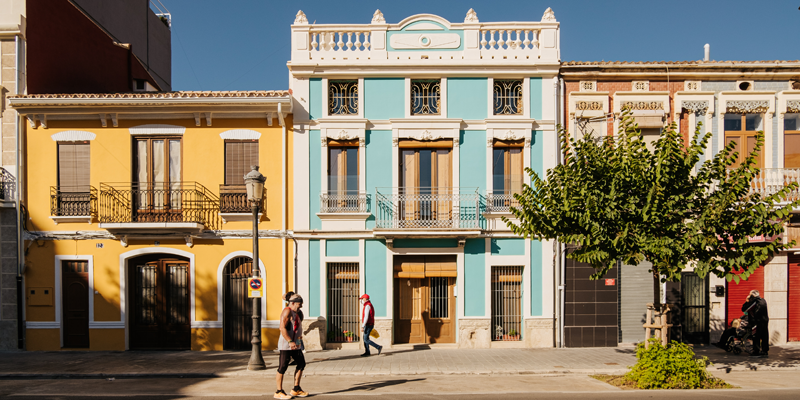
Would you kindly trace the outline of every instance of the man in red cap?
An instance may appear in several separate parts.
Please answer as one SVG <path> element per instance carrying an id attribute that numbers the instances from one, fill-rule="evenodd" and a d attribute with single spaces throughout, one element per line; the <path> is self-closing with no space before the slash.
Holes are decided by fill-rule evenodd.
<path id="1" fill-rule="evenodd" d="M 380 355 L 383 346 L 378 345 L 370 340 L 370 334 L 374 327 L 374 309 L 370 301 L 370 296 L 367 294 L 363 294 L 360 298 L 363 306 L 362 311 L 361 322 L 364 340 L 365 352 L 360 356 L 365 357 L 370 356 L 370 345 L 374 347 L 378 350 L 378 354 Z"/>

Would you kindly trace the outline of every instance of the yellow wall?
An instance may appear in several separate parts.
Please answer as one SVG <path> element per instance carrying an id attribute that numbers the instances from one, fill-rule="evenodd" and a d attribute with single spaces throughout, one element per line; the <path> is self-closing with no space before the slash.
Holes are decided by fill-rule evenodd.
<path id="1" fill-rule="evenodd" d="M 281 199 L 282 191 L 281 166 L 281 127 L 276 123 L 270 128 L 265 119 L 213 119 L 213 127 L 195 127 L 194 120 L 120 121 L 118 127 L 101 128 L 98 121 L 50 121 L 47 128 L 27 129 L 27 187 L 25 200 L 29 214 L 28 231 L 101 231 L 96 218 L 92 223 L 61 223 L 57 225 L 50 219 L 50 186 L 57 186 L 57 148 L 50 136 L 64 130 L 90 131 L 98 136 L 90 142 L 91 166 L 91 184 L 99 191 L 101 183 L 130 183 L 132 171 L 132 137 L 127 129 L 132 126 L 148 124 L 184 125 L 182 166 L 184 181 L 196 181 L 218 196 L 220 184 L 224 183 L 224 142 L 218 134 L 230 129 L 251 129 L 261 132 L 259 155 L 262 173 L 266 176 L 266 214 L 259 224 L 261 230 L 282 230 Z M 191 248 L 182 240 L 147 240 L 131 238 L 126 248 L 117 240 L 35 240 L 27 242 L 25 287 L 55 287 L 55 256 L 92 256 L 94 287 L 90 295 L 94 299 L 93 321 L 120 321 L 120 257 L 123 253 L 148 248 L 175 249 L 194 254 L 195 321 L 218 321 L 218 271 L 224 258 L 235 251 L 252 252 L 252 240 L 248 238 L 195 239 Z M 277 320 L 284 304 L 280 301 L 283 291 L 282 276 L 285 272 L 290 288 L 292 283 L 294 247 L 290 239 L 286 244 L 286 264 L 282 266 L 282 247 L 280 238 L 261 238 L 259 242 L 260 258 L 266 269 L 267 320 Z M 124 329 L 90 329 L 90 349 L 95 350 L 124 350 L 126 345 Z M 28 350 L 56 350 L 60 348 L 60 332 L 56 329 L 27 329 L 27 346 Z M 192 350 L 222 350 L 222 328 L 192 328 Z M 26 303 L 26 321 L 57 321 L 55 306 L 32 306 Z M 264 349 L 275 348 L 277 344 L 277 329 L 263 329 Z M 251 230 L 253 222 L 229 222 L 218 227 L 224 230 Z M 287 164 L 291 165 L 291 149 L 287 155 Z"/>

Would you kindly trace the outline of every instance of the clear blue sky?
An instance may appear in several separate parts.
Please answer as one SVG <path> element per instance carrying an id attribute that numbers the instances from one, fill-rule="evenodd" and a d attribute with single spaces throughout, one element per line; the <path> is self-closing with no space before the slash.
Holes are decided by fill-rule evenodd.
<path id="1" fill-rule="evenodd" d="M 369 23 L 376 8 L 381 9 L 388 23 L 396 23 L 410 15 L 428 13 L 439 15 L 453 22 L 462 22 L 468 8 L 474 8 L 481 22 L 512 21 L 539 21 L 546 7 L 552 7 L 561 26 L 562 60 L 598 61 L 603 60 L 650 61 L 677 61 L 702 59 L 704 43 L 711 43 L 711 59 L 718 60 L 800 60 L 800 0 L 745 0 L 695 1 L 611 0 L 509 1 L 501 0 L 481 1 L 429 0 L 379 1 L 172 0 L 161 0 L 172 14 L 173 90 L 276 90 L 288 88 L 288 70 L 286 66 L 290 53 L 290 27 L 298 10 L 302 8 L 311 23 Z"/>

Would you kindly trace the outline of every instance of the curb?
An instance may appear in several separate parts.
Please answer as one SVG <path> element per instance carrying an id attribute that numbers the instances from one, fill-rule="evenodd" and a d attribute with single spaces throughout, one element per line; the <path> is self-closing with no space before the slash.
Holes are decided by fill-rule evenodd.
<path id="1" fill-rule="evenodd" d="M 0 380 L 26 380 L 49 379 L 130 379 L 175 378 L 217 378 L 222 377 L 218 374 L 214 373 L 148 373 L 140 374 L 132 373 L 110 374 L 103 373 L 91 374 L 80 374 L 60 373 L 48 374 L 13 373 L 9 374 L 0 374 Z"/>

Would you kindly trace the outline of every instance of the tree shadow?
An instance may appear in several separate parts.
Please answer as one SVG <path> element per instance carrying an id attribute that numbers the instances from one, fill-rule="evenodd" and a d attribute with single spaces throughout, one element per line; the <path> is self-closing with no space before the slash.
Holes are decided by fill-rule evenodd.
<path id="1" fill-rule="evenodd" d="M 425 378 L 418 378 L 416 379 L 403 379 L 387 380 L 364 383 L 354 385 L 350 388 L 341 390 L 322 393 L 319 393 L 326 395 L 350 392 L 357 391 L 370 391 L 385 387 L 400 385 L 406 383 L 416 382 L 425 380 Z"/>
<path id="2" fill-rule="evenodd" d="M 752 358 L 746 353 L 737 354 L 729 353 L 715 347 L 695 348 L 695 353 L 699 356 L 705 356 L 714 364 L 714 368 L 727 372 L 731 372 L 735 367 L 742 367 L 754 371 L 760 368 L 796 368 L 800 367 L 800 347 L 784 347 L 770 346 L 769 358 Z"/>

